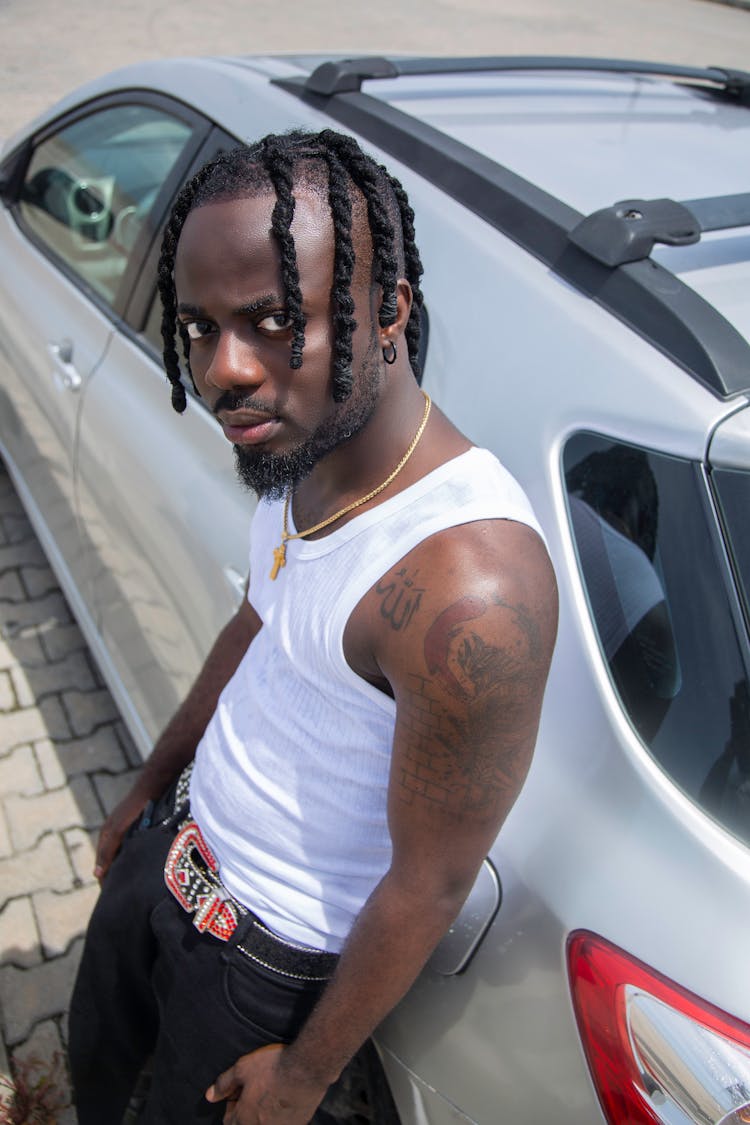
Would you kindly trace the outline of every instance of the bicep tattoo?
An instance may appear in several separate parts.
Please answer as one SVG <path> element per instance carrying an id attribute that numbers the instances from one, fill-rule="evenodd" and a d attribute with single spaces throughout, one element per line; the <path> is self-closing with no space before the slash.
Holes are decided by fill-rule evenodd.
<path id="1" fill-rule="evenodd" d="M 424 636 L 424 653 L 427 676 L 411 674 L 409 689 L 398 713 L 402 747 L 399 797 L 411 804 L 419 797 L 454 813 L 493 811 L 500 805 L 511 806 L 527 772 L 538 716 L 538 704 L 546 670 L 542 640 L 537 622 L 523 605 L 510 605 L 500 600 L 467 595 L 439 614 Z"/>

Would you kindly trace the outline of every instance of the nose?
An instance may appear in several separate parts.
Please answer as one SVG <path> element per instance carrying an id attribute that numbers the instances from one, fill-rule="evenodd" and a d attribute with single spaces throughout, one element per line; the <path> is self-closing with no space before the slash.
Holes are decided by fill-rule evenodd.
<path id="1" fill-rule="evenodd" d="M 204 375 L 206 384 L 218 390 L 224 390 L 239 387 L 247 388 L 260 386 L 265 378 L 265 371 L 253 347 L 239 335 L 232 331 L 221 331 L 216 338 L 216 343 Z"/>

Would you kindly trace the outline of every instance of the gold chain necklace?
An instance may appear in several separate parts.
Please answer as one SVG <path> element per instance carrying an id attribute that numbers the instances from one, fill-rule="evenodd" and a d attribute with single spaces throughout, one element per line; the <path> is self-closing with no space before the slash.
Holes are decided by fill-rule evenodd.
<path id="1" fill-rule="evenodd" d="M 408 462 L 423 434 L 430 414 L 431 400 L 428 394 L 423 391 L 425 402 L 424 414 L 418 429 L 411 443 L 397 466 L 381 484 L 361 498 L 351 503 L 324 520 L 305 530 L 294 533 L 288 533 L 288 515 L 292 494 L 291 488 L 285 499 L 283 514 L 283 523 L 281 544 L 273 550 L 274 560 L 269 579 L 275 580 L 280 569 L 286 565 L 286 541 L 303 538 L 319 531 L 340 519 L 345 515 L 368 502 L 390 485 Z"/>

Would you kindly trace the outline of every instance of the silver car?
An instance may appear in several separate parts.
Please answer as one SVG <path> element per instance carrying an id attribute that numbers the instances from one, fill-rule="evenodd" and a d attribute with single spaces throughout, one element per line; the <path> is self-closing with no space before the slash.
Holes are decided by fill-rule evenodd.
<path id="1" fill-rule="evenodd" d="M 461 430 L 499 456 L 526 488 L 545 530 L 561 587 L 560 631 L 531 775 L 458 920 L 409 994 L 378 1031 L 376 1055 L 365 1058 L 366 1097 L 355 1120 L 425 1125 L 461 1122 L 570 1125 L 750 1123 L 750 688 L 750 75 L 723 70 L 583 59 L 323 59 L 282 57 L 167 61 L 131 67 L 81 89 L 5 146 L 0 162 L 0 451 L 133 736 L 144 755 L 185 691 L 244 587 L 252 497 L 239 489 L 224 437 L 197 397 L 176 417 L 161 368 L 155 278 L 160 228 L 176 190 L 193 169 L 224 146 L 294 126 L 349 129 L 402 179 L 414 205 L 425 268 L 425 387 Z"/>

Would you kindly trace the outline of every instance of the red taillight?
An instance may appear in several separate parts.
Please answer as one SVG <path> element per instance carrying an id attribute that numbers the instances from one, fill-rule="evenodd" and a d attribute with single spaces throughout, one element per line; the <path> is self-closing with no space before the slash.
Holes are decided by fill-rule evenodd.
<path id="1" fill-rule="evenodd" d="M 574 1006 L 582 1041 L 602 1108 L 610 1125 L 658 1125 L 670 1121 L 742 1125 L 750 1122 L 750 1026 L 707 1003 L 595 934 L 576 932 L 568 941 L 568 963 Z"/>

